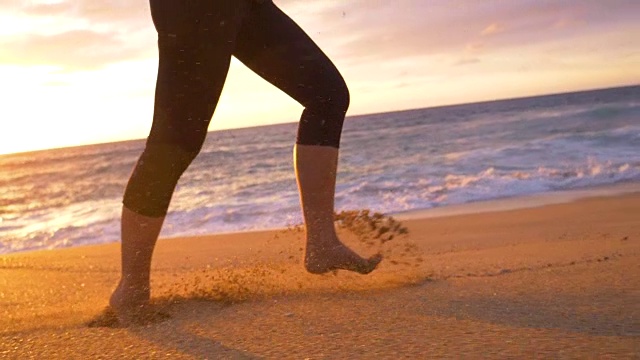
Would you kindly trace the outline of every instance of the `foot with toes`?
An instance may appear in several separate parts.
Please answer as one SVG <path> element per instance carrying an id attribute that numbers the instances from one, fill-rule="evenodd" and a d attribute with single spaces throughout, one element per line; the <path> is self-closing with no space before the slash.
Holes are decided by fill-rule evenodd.
<path id="1" fill-rule="evenodd" d="M 313 274 L 322 274 L 338 270 L 345 270 L 355 272 L 361 274 L 368 274 L 374 270 L 382 260 L 382 254 L 376 254 L 369 258 L 364 258 L 359 255 L 336 239 L 331 245 L 318 245 L 309 242 L 305 252 L 304 264 L 307 271 Z"/>
<path id="2" fill-rule="evenodd" d="M 116 289 L 111 296 L 109 303 L 110 307 L 105 311 L 106 317 L 113 317 L 111 327 L 126 327 L 140 325 L 145 325 L 167 319 L 168 315 L 159 312 L 152 309 L 149 304 L 150 294 L 149 286 L 144 284 L 138 284 L 136 285 L 130 284 L 125 281 L 121 281 Z"/>

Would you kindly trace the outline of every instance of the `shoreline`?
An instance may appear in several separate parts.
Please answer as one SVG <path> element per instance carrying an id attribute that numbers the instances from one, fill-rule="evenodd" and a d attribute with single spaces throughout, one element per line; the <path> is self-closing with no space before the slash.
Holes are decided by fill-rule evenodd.
<path id="1" fill-rule="evenodd" d="M 549 205 L 569 203 L 585 199 L 604 197 L 613 197 L 626 194 L 631 195 L 640 193 L 640 181 L 629 181 L 613 184 L 584 187 L 575 189 L 502 198 L 464 203 L 432 208 L 411 210 L 385 214 L 399 221 L 409 221 L 419 219 L 424 219 L 459 216 L 474 214 L 492 213 L 505 211 L 543 207 Z M 216 232 L 190 235 L 162 236 L 157 240 L 162 241 L 177 239 L 190 239 L 217 236 L 234 236 L 246 234 L 260 234 L 285 231 L 301 224 L 259 229 L 242 230 L 225 232 Z M 73 246 L 48 249 L 30 249 L 1 254 L 0 257 L 15 254 L 23 254 L 35 252 L 42 252 L 115 244 L 120 244 L 120 239 L 114 241 L 90 244 L 81 244 Z M 357 211 L 367 209 L 351 209 Z"/>
<path id="2" fill-rule="evenodd" d="M 409 210 L 402 212 L 394 213 L 390 215 L 399 220 L 408 220 L 418 218 L 430 218 L 494 212 L 523 209 L 534 208 L 549 205 L 568 203 L 584 199 L 603 197 L 609 197 L 627 194 L 633 194 L 640 193 L 640 181 L 626 181 L 621 183 L 594 186 L 590 186 L 567 190 L 524 195 L 486 200 L 472 202 L 425 209 Z"/>
<path id="3" fill-rule="evenodd" d="M 341 238 L 363 256 L 381 251 L 385 258 L 378 269 L 366 277 L 345 272 L 320 276 L 307 274 L 302 268 L 302 232 L 289 230 L 266 231 L 171 238 L 158 242 L 152 265 L 152 303 L 171 317 L 164 321 L 135 328 L 87 327 L 86 323 L 99 317 L 118 279 L 120 270 L 119 243 L 0 255 L 0 357 L 11 359 L 32 358 L 115 358 L 122 359 L 155 358 L 197 359 L 204 358 L 240 359 L 423 358 L 469 357 L 474 358 L 572 358 L 599 357 L 632 358 L 638 357 L 640 279 L 640 192 L 586 198 L 532 208 L 406 220 L 408 233 L 385 243 L 368 244 L 356 235 L 342 231 Z"/>

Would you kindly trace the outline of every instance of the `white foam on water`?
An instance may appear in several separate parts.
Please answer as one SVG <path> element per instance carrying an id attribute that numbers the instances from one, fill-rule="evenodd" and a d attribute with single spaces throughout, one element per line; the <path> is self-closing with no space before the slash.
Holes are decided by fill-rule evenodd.
<path id="1" fill-rule="evenodd" d="M 464 209 L 485 208 L 486 201 L 508 203 L 510 199 L 536 198 L 551 201 L 564 198 L 577 189 L 588 195 L 622 183 L 640 182 L 640 104 L 637 100 L 640 87 L 573 94 L 361 116 L 345 121 L 336 195 L 336 210 L 368 209 L 384 213 L 403 214 L 426 210 L 437 213 Z M 122 193 L 132 168 L 144 145 L 143 140 L 0 157 L 0 253 L 65 247 L 118 241 Z M 201 153 L 179 182 L 161 236 L 168 237 L 277 228 L 302 223 L 291 154 L 297 123 L 275 126 L 210 133 Z"/>

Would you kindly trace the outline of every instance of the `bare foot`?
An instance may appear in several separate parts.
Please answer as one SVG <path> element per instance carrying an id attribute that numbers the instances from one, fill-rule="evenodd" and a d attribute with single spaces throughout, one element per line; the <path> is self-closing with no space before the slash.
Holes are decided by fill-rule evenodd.
<path id="1" fill-rule="evenodd" d="M 308 272 L 314 274 L 322 274 L 337 270 L 346 270 L 356 272 L 362 274 L 367 274 L 375 270 L 378 265 L 382 260 L 382 254 L 377 254 L 367 259 L 360 256 L 343 244 L 338 241 L 336 246 L 325 247 L 308 245 L 306 250 L 304 262 L 305 267 Z"/>
<path id="2" fill-rule="evenodd" d="M 119 325 L 125 327 L 133 325 L 142 325 L 150 322 L 149 319 L 154 318 L 152 312 L 149 308 L 150 291 L 148 286 L 140 285 L 136 286 L 128 284 L 121 280 L 118 286 L 110 297 L 109 304 L 112 311 L 117 318 Z"/>

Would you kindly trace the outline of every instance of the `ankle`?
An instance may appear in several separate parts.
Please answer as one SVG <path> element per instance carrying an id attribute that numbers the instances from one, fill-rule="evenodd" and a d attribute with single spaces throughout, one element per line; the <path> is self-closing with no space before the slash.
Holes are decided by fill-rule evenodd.
<path id="1" fill-rule="evenodd" d="M 125 289 L 130 289 L 140 291 L 148 291 L 150 287 L 150 280 L 148 277 L 140 276 L 122 276 L 118 285 Z"/>
<path id="2" fill-rule="evenodd" d="M 306 236 L 306 242 L 308 246 L 319 247 L 330 247 L 337 246 L 342 244 L 337 235 L 334 228 L 330 226 L 330 228 L 319 229 L 313 230 L 308 230 Z"/>

